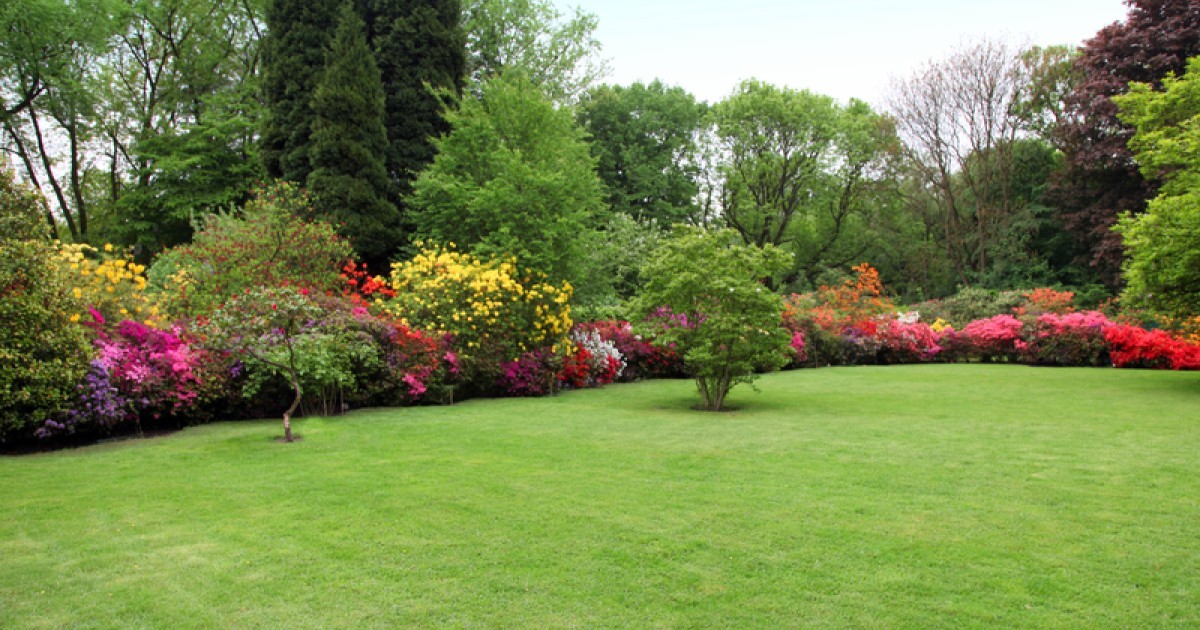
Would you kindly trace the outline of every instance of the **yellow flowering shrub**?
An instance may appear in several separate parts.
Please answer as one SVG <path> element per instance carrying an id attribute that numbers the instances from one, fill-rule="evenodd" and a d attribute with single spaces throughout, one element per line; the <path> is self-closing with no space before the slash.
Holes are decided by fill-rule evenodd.
<path id="1" fill-rule="evenodd" d="M 96 308 L 108 322 L 135 320 L 155 328 L 163 328 L 167 319 L 146 291 L 147 283 L 144 266 L 135 263 L 131 255 L 108 244 L 101 249 L 85 244 L 60 244 L 58 246 L 57 261 L 67 270 L 73 296 L 87 307 Z M 86 315 L 86 310 L 71 315 L 71 321 L 78 321 Z"/>
<path id="2" fill-rule="evenodd" d="M 549 346 L 567 347 L 572 323 L 570 301 L 573 289 L 568 282 L 556 287 L 541 275 L 518 267 L 515 260 L 485 260 L 471 254 L 456 251 L 452 242 L 448 247 L 422 247 L 419 254 L 407 262 L 393 264 L 390 281 L 395 297 L 380 304 L 388 311 L 414 328 L 454 336 L 454 345 L 465 359 L 485 358 L 502 361 L 514 360 L 521 352 Z"/>

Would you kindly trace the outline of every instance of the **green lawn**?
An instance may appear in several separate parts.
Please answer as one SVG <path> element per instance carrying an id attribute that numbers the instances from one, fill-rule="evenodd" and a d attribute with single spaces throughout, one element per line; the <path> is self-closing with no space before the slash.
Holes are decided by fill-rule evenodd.
<path id="1" fill-rule="evenodd" d="M 298 422 L 302 443 L 277 444 L 278 422 L 221 423 L 158 438 L 0 460 L 0 627 L 716 627 L 846 626 L 867 627 L 1194 627 L 1200 624 L 1200 373 L 951 365 L 809 370 L 764 376 L 760 394 L 740 388 L 731 399 L 740 410 L 719 415 L 694 411 L 689 381 L 648 382 L 531 400 L 476 400 L 450 407 L 368 411 Z"/>

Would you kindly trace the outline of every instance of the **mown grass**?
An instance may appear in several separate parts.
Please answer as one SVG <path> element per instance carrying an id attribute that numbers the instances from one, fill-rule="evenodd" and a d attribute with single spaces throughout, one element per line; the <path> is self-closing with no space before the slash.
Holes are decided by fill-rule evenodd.
<path id="1" fill-rule="evenodd" d="M 695 412 L 692 385 L 685 381 L 648 382 L 532 400 L 476 400 L 450 407 L 360 411 L 341 418 L 301 420 L 299 444 L 275 444 L 276 422 L 221 423 L 159 438 L 0 460 L 0 627 L 788 627 L 802 625 L 877 627 L 1195 627 L 1200 616 L 1200 374 L 975 365 L 832 368 L 763 377 L 760 392 L 736 391 L 734 413 Z"/>

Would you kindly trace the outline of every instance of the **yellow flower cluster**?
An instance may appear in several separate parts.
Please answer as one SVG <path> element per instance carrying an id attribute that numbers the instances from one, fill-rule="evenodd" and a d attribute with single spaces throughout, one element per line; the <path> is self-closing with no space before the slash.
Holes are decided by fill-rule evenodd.
<path id="1" fill-rule="evenodd" d="M 423 248 L 418 255 L 406 262 L 393 264 L 390 283 L 397 296 L 383 305 L 387 310 L 418 329 L 454 335 L 457 347 L 468 353 L 481 346 L 498 347 L 512 354 L 565 341 L 572 326 L 569 303 L 573 289 L 569 283 L 555 286 L 527 268 L 521 271 L 514 259 L 486 260 L 455 250 L 452 243 L 447 247 Z"/>
<path id="2" fill-rule="evenodd" d="M 930 328 L 936 333 L 940 333 L 946 328 L 951 325 L 945 320 L 939 317 L 931 325 L 930 323 Z"/>
<path id="3" fill-rule="evenodd" d="M 59 243 L 57 259 L 69 272 L 74 297 L 84 305 L 98 310 L 108 321 L 138 320 L 149 326 L 161 328 L 165 325 L 166 318 L 146 293 L 147 282 L 144 265 L 136 264 L 128 253 L 118 251 L 109 243 L 101 250 L 86 244 L 63 244 Z M 71 315 L 71 321 L 77 321 L 86 316 L 86 309 Z"/>

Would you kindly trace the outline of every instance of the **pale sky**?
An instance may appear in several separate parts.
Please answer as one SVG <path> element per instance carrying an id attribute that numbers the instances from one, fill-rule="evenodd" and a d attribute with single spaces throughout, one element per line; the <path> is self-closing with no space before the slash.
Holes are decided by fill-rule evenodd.
<path id="1" fill-rule="evenodd" d="M 737 0 L 554 0 L 561 9 L 578 6 L 599 18 L 598 36 L 613 71 L 605 81 L 622 85 L 659 78 L 668 84 L 681 86 L 703 101 L 716 102 L 729 94 L 740 80 L 753 77 L 776 84 L 831 95 L 843 101 L 855 96 L 879 107 L 893 77 L 905 78 L 926 60 L 942 57 L 961 42 L 986 37 L 1039 45 L 1080 44 L 1104 26 L 1124 19 L 1128 11 L 1121 0 Z"/>

